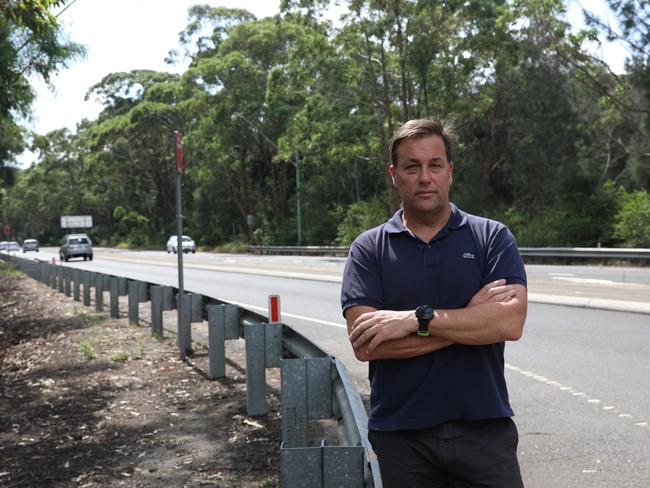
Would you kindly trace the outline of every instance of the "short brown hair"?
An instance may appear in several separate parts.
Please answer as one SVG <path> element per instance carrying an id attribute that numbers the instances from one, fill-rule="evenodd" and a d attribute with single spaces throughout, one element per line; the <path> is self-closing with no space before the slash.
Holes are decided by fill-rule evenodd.
<path id="1" fill-rule="evenodd" d="M 453 162 L 453 140 L 455 137 L 453 130 L 453 125 L 436 118 L 425 118 L 421 119 L 413 119 L 408 121 L 396 130 L 389 142 L 389 151 L 391 164 L 396 167 L 397 165 L 397 150 L 399 145 L 404 139 L 413 138 L 426 137 L 436 135 L 440 136 L 443 140 L 448 162 Z"/>

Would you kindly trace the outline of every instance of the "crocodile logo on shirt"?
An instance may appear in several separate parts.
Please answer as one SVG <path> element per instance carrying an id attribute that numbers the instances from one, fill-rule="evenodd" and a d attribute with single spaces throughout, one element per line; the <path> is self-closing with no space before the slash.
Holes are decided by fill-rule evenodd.
<path id="1" fill-rule="evenodd" d="M 466 252 L 461 256 L 465 259 L 475 259 L 475 255 L 472 253 Z"/>

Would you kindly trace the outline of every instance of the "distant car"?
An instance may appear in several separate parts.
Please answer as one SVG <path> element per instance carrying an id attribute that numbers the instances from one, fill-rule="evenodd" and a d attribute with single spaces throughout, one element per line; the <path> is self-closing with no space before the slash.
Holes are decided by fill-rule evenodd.
<path id="1" fill-rule="evenodd" d="M 39 252 L 39 244 L 38 240 L 34 239 L 25 239 L 23 242 L 23 253 L 27 252 L 28 251 L 34 251 Z"/>
<path id="2" fill-rule="evenodd" d="M 7 251 L 19 251 L 20 249 L 18 242 L 14 241 L 9 241 L 7 244 Z"/>
<path id="3" fill-rule="evenodd" d="M 193 239 L 186 235 L 182 235 L 182 251 L 186 253 L 190 252 L 195 253 L 196 251 L 196 245 Z M 178 251 L 177 236 L 173 235 L 168 240 L 166 246 L 167 252 L 169 253 L 173 252 L 175 255 Z"/>
<path id="4" fill-rule="evenodd" d="M 7 250 L 8 246 L 8 241 L 0 241 L 0 251 L 5 250 Z"/>
<path id="5" fill-rule="evenodd" d="M 86 259 L 93 260 L 93 254 L 92 243 L 89 237 L 85 234 L 69 234 L 64 237 L 59 252 L 60 260 L 67 261 L 73 257 L 83 257 L 85 262 Z"/>

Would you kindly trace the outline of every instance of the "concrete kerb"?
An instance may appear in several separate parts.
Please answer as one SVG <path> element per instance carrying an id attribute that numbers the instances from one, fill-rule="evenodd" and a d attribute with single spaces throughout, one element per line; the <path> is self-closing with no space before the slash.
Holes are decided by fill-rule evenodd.
<path id="1" fill-rule="evenodd" d="M 612 311 L 650 314 L 650 303 L 630 301 L 595 298 L 584 297 L 570 297 L 546 294 L 533 293 L 529 293 L 528 298 L 528 302 L 583 308 L 587 308 Z"/>

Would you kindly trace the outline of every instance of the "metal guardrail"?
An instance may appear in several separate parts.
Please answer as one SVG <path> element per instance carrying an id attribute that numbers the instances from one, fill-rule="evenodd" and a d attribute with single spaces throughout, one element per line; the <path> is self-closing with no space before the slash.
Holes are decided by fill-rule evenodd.
<path id="1" fill-rule="evenodd" d="M 252 254 L 298 255 L 340 256 L 347 256 L 349 250 L 349 246 L 248 246 L 247 251 Z"/>
<path id="2" fill-rule="evenodd" d="M 650 249 L 638 248 L 593 248 L 577 247 L 573 248 L 555 247 L 534 248 L 532 247 L 524 247 L 519 249 L 522 256 L 558 258 L 594 258 L 598 259 L 643 260 L 650 260 Z"/>
<path id="3" fill-rule="evenodd" d="M 185 300 L 177 331 L 179 348 L 183 359 L 191 348 L 191 322 L 208 322 L 209 379 L 225 376 L 225 340 L 244 338 L 246 347 L 246 373 L 247 413 L 252 416 L 267 414 L 265 368 L 280 367 L 282 378 L 281 400 L 282 408 L 282 442 L 280 449 L 282 486 L 286 488 L 310 487 L 339 488 L 378 488 L 382 486 L 377 462 L 367 438 L 367 415 L 360 396 L 342 362 L 286 324 L 269 322 L 265 316 L 215 298 L 189 292 L 179 297 L 177 288 L 38 261 L 33 261 L 2 253 L 0 258 L 13 263 L 31 277 L 90 306 L 93 288 L 95 309 L 103 312 L 105 291 L 109 293 L 110 315 L 114 318 L 120 317 L 119 296 L 128 296 L 128 318 L 130 323 L 139 323 L 139 303 L 151 301 L 151 335 L 163 335 L 163 310 L 177 309 L 178 299 Z M 330 445 L 323 439 L 318 446 L 308 447 L 307 421 L 327 418 L 338 421 L 339 445 Z"/>
<path id="4" fill-rule="evenodd" d="M 567 247 L 519 247 L 520 254 L 524 257 L 540 257 L 552 259 L 557 258 L 580 259 L 596 259 L 643 260 L 650 260 L 650 249 L 640 248 L 593 248 L 577 247 L 573 248 Z M 349 246 L 248 246 L 247 251 L 252 254 L 306 255 L 337 256 L 348 256 Z"/>

